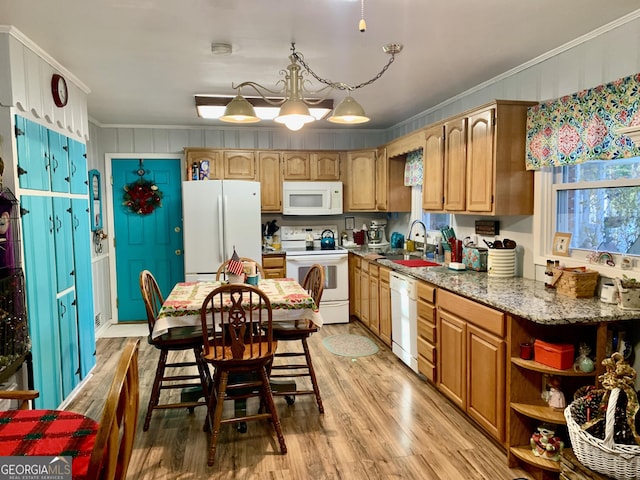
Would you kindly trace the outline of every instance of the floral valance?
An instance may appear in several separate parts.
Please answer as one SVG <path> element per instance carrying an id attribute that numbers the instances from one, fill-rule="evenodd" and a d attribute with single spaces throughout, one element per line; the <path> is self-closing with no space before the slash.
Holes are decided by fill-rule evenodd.
<path id="1" fill-rule="evenodd" d="M 423 181 L 423 153 L 422 149 L 416 150 L 418 151 L 409 152 L 406 157 L 404 176 L 404 186 L 413 186 L 422 185 Z"/>
<path id="2" fill-rule="evenodd" d="M 560 166 L 581 163 L 589 160 L 626 158 L 640 155 L 640 145 L 635 145 L 630 138 L 617 132 L 617 128 L 640 125 L 640 73 L 613 82 L 557 99 L 541 103 L 528 109 L 527 124 L 526 167 L 530 170 L 538 169 L 545 166 Z"/>

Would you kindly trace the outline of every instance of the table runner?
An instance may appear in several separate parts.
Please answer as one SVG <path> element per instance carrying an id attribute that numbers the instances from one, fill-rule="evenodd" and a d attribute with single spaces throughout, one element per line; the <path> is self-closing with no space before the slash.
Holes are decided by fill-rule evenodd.
<path id="1" fill-rule="evenodd" d="M 76 413 L 56 410 L 10 410 L 0 412 L 0 456 L 72 456 L 72 478 L 76 480 L 86 478 L 89 462 L 99 425 L 95 420 Z"/>
<path id="2" fill-rule="evenodd" d="M 166 299 L 158 315 L 152 337 L 156 338 L 166 333 L 169 328 L 195 326 L 200 326 L 200 311 L 203 301 L 210 292 L 223 283 L 219 281 L 211 281 L 207 282 L 185 282 L 177 284 Z M 291 278 L 269 279 L 260 280 L 258 287 L 270 300 L 273 312 L 273 321 L 287 321 L 301 319 L 308 319 L 318 326 L 322 326 L 322 318 L 316 305 L 312 298 L 296 280 Z"/>

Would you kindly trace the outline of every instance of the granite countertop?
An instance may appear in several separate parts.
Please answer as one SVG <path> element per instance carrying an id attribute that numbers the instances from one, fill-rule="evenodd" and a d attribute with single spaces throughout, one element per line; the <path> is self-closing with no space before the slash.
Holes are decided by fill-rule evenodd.
<path id="1" fill-rule="evenodd" d="M 537 323 L 550 325 L 559 324 L 586 323 L 635 319 L 640 319 L 640 311 L 623 310 L 614 304 L 603 303 L 597 297 L 575 299 L 558 294 L 553 290 L 545 288 L 544 283 L 519 277 L 507 278 L 491 277 L 485 272 L 463 271 L 459 272 L 443 267 L 406 267 L 391 260 L 380 258 L 376 262 L 396 271 L 430 283 L 444 289 L 497 309 L 529 320 Z M 349 250 L 353 253 L 364 258 L 376 252 L 363 247 Z"/>

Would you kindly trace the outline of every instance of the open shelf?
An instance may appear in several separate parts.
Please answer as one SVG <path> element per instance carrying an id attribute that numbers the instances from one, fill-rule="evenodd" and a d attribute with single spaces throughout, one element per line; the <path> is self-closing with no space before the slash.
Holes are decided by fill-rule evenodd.
<path id="1" fill-rule="evenodd" d="M 568 369 L 562 370 L 547 366 L 532 360 L 525 360 L 518 357 L 512 357 L 510 362 L 520 367 L 534 371 L 551 375 L 583 377 L 594 377 L 598 374 L 595 370 L 588 373 L 576 371 L 572 369 Z"/>
<path id="2" fill-rule="evenodd" d="M 560 425 L 566 424 L 566 420 L 563 413 L 564 409 L 557 409 L 550 407 L 546 404 L 542 403 L 537 404 L 531 403 L 511 403 L 511 408 L 517 412 L 532 418 L 545 422 Z"/>
<path id="3" fill-rule="evenodd" d="M 534 455 L 529 445 L 524 445 L 522 446 L 516 446 L 510 447 L 510 452 L 520 460 L 530 465 L 552 472 L 560 472 L 560 462 L 553 461 L 541 458 Z"/>

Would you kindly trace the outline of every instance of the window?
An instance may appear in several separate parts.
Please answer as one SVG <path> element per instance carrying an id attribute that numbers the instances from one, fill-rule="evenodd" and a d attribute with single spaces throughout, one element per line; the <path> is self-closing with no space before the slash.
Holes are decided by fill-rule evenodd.
<path id="1" fill-rule="evenodd" d="M 553 189 L 556 206 L 555 231 L 571 233 L 571 249 L 606 252 L 614 254 L 640 255 L 640 156 L 628 159 L 592 161 L 570 166 L 554 167 L 553 174 Z"/>
<path id="2" fill-rule="evenodd" d="M 446 227 L 451 226 L 451 214 L 445 213 L 436 213 L 424 212 L 422 209 L 422 186 L 412 186 L 412 208 L 411 219 L 420 219 L 425 225 L 428 231 L 438 232 L 436 233 L 439 234 L 441 229 Z"/>

